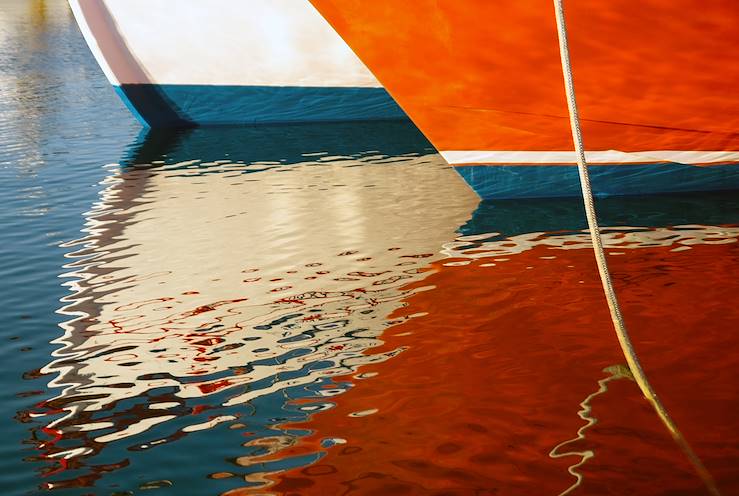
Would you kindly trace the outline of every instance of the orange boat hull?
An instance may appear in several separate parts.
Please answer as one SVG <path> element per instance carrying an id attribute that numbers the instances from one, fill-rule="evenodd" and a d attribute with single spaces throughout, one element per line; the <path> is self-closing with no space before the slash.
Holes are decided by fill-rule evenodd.
<path id="1" fill-rule="evenodd" d="M 491 2 L 484 0 L 457 2 L 413 0 L 400 7 L 392 0 L 311 0 L 437 148 L 484 197 L 565 196 L 578 193 L 573 149 L 563 85 L 554 13 L 551 3 L 531 0 Z M 735 165 L 739 160 L 739 69 L 734 50 L 739 44 L 739 3 L 719 0 L 706 5 L 695 0 L 637 2 L 588 0 L 566 4 L 575 83 L 588 157 L 594 168 L 595 192 L 603 194 L 619 194 L 739 188 L 739 173 Z"/>

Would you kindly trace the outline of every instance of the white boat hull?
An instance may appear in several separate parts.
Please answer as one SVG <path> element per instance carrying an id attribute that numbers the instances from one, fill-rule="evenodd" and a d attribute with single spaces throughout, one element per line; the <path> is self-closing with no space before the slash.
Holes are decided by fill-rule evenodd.
<path id="1" fill-rule="evenodd" d="M 150 127 L 387 119 L 404 118 L 404 114 L 365 66 L 307 0 L 100 0 L 68 0 L 86 40 L 107 78 L 130 109 L 144 124 Z"/>

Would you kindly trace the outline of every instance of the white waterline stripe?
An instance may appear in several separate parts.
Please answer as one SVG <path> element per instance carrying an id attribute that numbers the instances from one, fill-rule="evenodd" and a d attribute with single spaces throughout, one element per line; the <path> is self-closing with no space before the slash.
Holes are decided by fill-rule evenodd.
<path id="1" fill-rule="evenodd" d="M 631 152 L 625 152 L 614 150 L 585 151 L 586 160 L 592 164 L 668 162 L 686 164 L 701 164 L 739 162 L 739 151 L 692 151 L 666 150 Z M 575 164 L 577 160 L 576 153 L 572 151 L 440 151 L 442 157 L 450 164 Z"/>

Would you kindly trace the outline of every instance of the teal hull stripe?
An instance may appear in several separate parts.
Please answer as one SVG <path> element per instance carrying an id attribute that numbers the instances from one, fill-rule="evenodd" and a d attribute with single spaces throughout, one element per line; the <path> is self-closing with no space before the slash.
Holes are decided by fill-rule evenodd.
<path id="1" fill-rule="evenodd" d="M 383 88 L 333 87 L 218 86 L 198 85 L 175 85 L 127 84 L 115 88 L 117 92 L 130 110 L 145 126 L 154 128 L 214 125 L 265 124 L 311 122 L 354 121 L 389 119 L 406 119 L 405 114 Z"/>
<path id="2" fill-rule="evenodd" d="M 739 164 L 698 166 L 670 163 L 628 165 L 601 165 L 589 167 L 593 191 L 596 196 L 639 195 L 685 192 L 739 190 Z M 577 166 L 494 165 L 490 166 L 455 166 L 457 171 L 482 199 L 546 198 L 551 197 L 573 197 L 581 195 Z"/>

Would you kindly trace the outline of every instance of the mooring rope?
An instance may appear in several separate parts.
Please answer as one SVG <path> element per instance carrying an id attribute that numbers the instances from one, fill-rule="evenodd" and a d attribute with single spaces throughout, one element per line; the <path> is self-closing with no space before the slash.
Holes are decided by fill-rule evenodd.
<path id="1" fill-rule="evenodd" d="M 563 0 L 553 0 L 557 26 L 561 62 L 572 133 L 587 220 L 598 269 L 613 323 L 622 351 L 637 384 L 660 418 L 676 442 L 684 452 L 711 494 L 717 496 L 721 494 L 712 477 L 701 460 L 693 450 L 658 397 L 641 366 L 627 331 L 608 268 L 597 219 L 585 155 L 579 115 L 576 100 L 569 50 Z"/>

